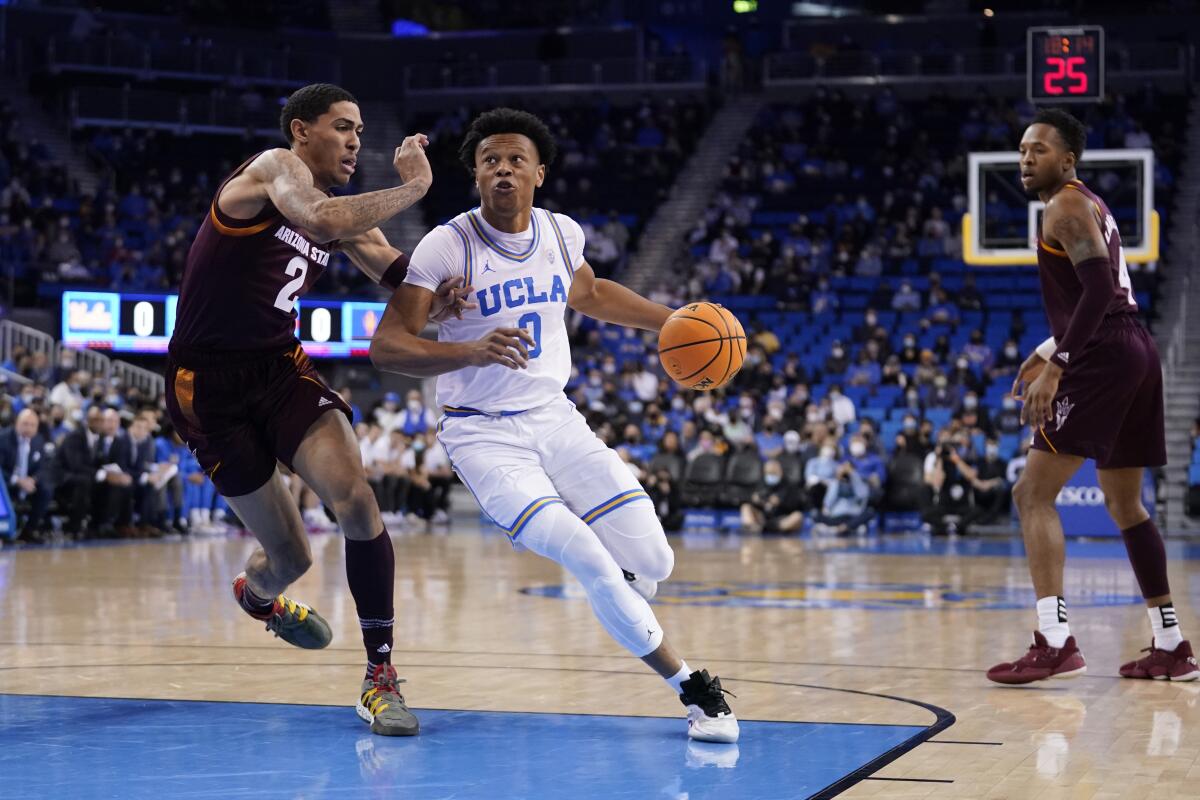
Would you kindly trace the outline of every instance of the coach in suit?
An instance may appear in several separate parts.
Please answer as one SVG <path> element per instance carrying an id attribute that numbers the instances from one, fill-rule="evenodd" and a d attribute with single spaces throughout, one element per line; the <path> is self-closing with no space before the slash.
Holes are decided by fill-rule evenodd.
<path id="1" fill-rule="evenodd" d="M 13 428 L 0 432 L 0 477 L 7 487 L 15 506 L 20 540 L 34 542 L 41 540 L 53 487 L 53 445 L 39 430 L 40 423 L 37 413 L 31 409 L 24 409 L 18 414 Z"/>
<path id="2" fill-rule="evenodd" d="M 133 444 L 128 434 L 121 427 L 120 415 L 115 409 L 109 408 L 102 412 L 102 423 L 97 449 L 99 453 L 93 504 L 99 535 L 105 537 L 114 535 L 124 537 L 135 535 L 132 525 L 136 464 Z"/>
<path id="3" fill-rule="evenodd" d="M 79 537 L 83 532 L 83 522 L 85 515 L 91 514 L 94 523 L 100 523 L 96 513 L 101 495 L 106 494 L 100 484 L 108 480 L 107 472 L 100 469 L 101 464 L 107 463 L 104 458 L 103 415 L 100 407 L 93 405 L 87 409 L 84 425 L 67 434 L 58 449 L 57 459 L 60 505 L 67 510 L 68 517 L 64 530 L 68 535 Z"/>

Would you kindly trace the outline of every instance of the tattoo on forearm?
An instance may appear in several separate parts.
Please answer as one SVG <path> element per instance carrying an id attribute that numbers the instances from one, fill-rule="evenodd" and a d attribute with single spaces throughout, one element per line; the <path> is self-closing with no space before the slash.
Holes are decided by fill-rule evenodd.
<path id="1" fill-rule="evenodd" d="M 422 198 L 428 189 L 427 185 L 413 182 L 405 185 L 358 195 L 330 198 L 312 186 L 312 174 L 303 162 L 294 157 L 282 159 L 285 186 L 281 186 L 279 208 L 288 219 L 303 226 L 337 231 L 337 238 L 345 238 L 366 232 L 398 213 L 410 207 Z"/>
<path id="2" fill-rule="evenodd" d="M 364 232 L 373 228 L 400 212 L 412 206 L 426 194 L 425 185 L 409 183 L 402 186 L 356 195 L 327 199 L 329 218 L 336 227 L 349 229 L 352 235 Z"/>

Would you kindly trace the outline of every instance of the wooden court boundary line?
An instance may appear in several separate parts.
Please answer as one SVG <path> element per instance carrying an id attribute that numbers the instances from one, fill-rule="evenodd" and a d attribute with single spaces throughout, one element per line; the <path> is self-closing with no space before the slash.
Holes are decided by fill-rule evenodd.
<path id="1" fill-rule="evenodd" d="M 915 706 L 931 713 L 935 719 L 934 723 L 810 796 L 805 800 L 830 800 L 924 743 L 957 722 L 954 714 L 938 706 L 910 698 L 867 691 L 793 682 L 727 677 L 728 682 L 779 686 L 837 692 L 890 700 Z M 337 663 L 299 664 L 294 662 L 248 665 L 243 662 L 180 663 L 166 664 L 83 664 L 0 667 L 4 670 L 60 668 L 129 668 L 235 666 L 314 666 L 327 668 L 333 666 L 359 666 L 360 662 L 341 664 Z M 3 692 L 0 696 L 68 697 L 149 702 L 189 702 L 265 704 L 251 701 L 194 700 L 72 695 L 24 694 Z M 509 669 L 533 671 L 580 672 L 647 677 L 643 671 L 572 668 L 504 666 Z M 768 722 L 780 724 L 831 724 L 905 728 L 918 727 L 911 725 L 876 723 L 833 723 L 791 720 L 747 720 L 747 722 Z M 467 669 L 497 669 L 497 665 L 426 665 L 408 664 L 403 666 L 426 668 L 443 668 L 457 666 Z M 479 710 L 479 713 L 535 713 L 561 715 L 565 712 Z M 305 705 L 313 707 L 338 707 L 342 704 L 332 705 L 282 703 L 264 703 L 268 705 Z M 413 710 L 460 711 L 476 712 L 471 709 L 442 709 L 417 707 Z M 578 716 L 596 716 L 636 718 L 629 715 L 584 714 Z M 647 717 L 643 718 L 676 719 L 672 717 Z"/>

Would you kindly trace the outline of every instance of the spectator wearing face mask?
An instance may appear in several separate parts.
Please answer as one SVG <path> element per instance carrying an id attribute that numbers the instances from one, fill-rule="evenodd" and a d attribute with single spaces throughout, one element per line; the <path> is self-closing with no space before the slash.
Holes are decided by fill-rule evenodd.
<path id="1" fill-rule="evenodd" d="M 973 369 L 980 374 L 985 373 L 992 367 L 993 355 L 991 347 L 985 342 L 983 330 L 973 329 L 970 335 L 969 342 L 963 347 L 963 352 Z"/>
<path id="2" fill-rule="evenodd" d="M 918 347 L 916 337 L 911 334 L 906 334 L 901 341 L 901 348 L 898 354 L 900 362 L 905 365 L 918 364 L 921 358 L 922 352 Z"/>
<path id="3" fill-rule="evenodd" d="M 820 507 L 824 499 L 826 490 L 829 484 L 835 480 L 838 466 L 836 459 L 836 450 L 831 440 L 827 440 L 821 444 L 818 454 L 805 464 L 804 477 L 805 486 L 808 493 L 809 505 L 813 507 Z"/>
<path id="4" fill-rule="evenodd" d="M 1023 427 L 1020 418 L 1020 411 L 1017 401 L 1009 395 L 1005 395 L 1001 402 L 1001 407 L 996 412 L 993 419 L 994 430 L 1000 434 L 1019 434 Z"/>
<path id="5" fill-rule="evenodd" d="M 992 438 L 994 430 L 991 420 L 980 409 L 978 396 L 973 392 L 967 392 L 963 397 L 960 407 L 956 411 L 955 418 L 971 436 L 980 434 L 987 438 Z"/>
<path id="6" fill-rule="evenodd" d="M 823 371 L 827 376 L 834 375 L 840 376 L 844 373 L 849 365 L 849 360 L 846 352 L 841 342 L 836 340 L 831 344 L 830 354 L 826 359 L 823 366 Z"/>
<path id="7" fill-rule="evenodd" d="M 869 507 L 869 488 L 867 484 L 850 463 L 846 462 L 837 467 L 834 480 L 828 485 L 819 510 L 813 530 L 814 534 L 827 533 L 838 535 L 847 535 L 853 533 L 864 533 L 869 522 L 875 516 L 875 512 Z"/>
<path id="8" fill-rule="evenodd" d="M 755 532 L 773 532 L 786 533 L 798 531 L 803 523 L 804 494 L 800 487 L 787 484 L 783 481 L 783 469 L 779 461 L 772 459 L 764 464 L 762 484 L 752 493 L 750 500 L 740 507 L 742 528 Z"/>
<path id="9" fill-rule="evenodd" d="M 849 462 L 868 487 L 869 491 L 869 499 L 872 505 L 877 505 L 882 498 L 886 476 L 886 468 L 883 461 L 878 454 L 870 450 L 864 437 L 860 434 L 851 435 L 848 445 Z"/>
<path id="10" fill-rule="evenodd" d="M 891 305 L 892 309 L 896 311 L 918 311 L 921 307 L 921 295 L 913 289 L 909 281 L 902 282 L 899 290 L 893 295 Z"/>
<path id="11" fill-rule="evenodd" d="M 629 423 L 624 427 L 621 445 L 625 448 L 633 461 L 643 464 L 648 462 L 654 455 L 657 449 L 656 445 L 643 441 L 641 429 L 635 423 Z"/>
<path id="12" fill-rule="evenodd" d="M 961 289 L 957 294 L 956 303 L 959 308 L 965 310 L 981 310 L 983 306 L 983 296 L 977 287 L 974 275 L 969 272 L 965 276 L 963 285 Z"/>
<path id="13" fill-rule="evenodd" d="M 942 408 L 953 409 L 959 405 L 960 387 L 951 384 L 946 376 L 939 373 L 934 379 L 931 386 L 927 386 L 924 401 L 927 408 Z"/>
<path id="14" fill-rule="evenodd" d="M 762 432 L 755 435 L 755 442 L 760 455 L 765 459 L 775 459 L 783 453 L 784 447 L 784 437 L 779 434 L 776 421 L 770 419 L 764 424 Z"/>
<path id="15" fill-rule="evenodd" d="M 925 387 L 931 385 L 938 376 L 943 374 L 933 351 L 929 349 L 923 349 L 920 354 L 916 369 L 913 376 L 916 386 Z"/>
<path id="16" fill-rule="evenodd" d="M 648 472 L 644 482 L 644 486 L 666 531 L 678 531 L 682 526 L 684 515 L 679 496 L 679 480 L 665 467 L 659 467 Z"/>
<path id="17" fill-rule="evenodd" d="M 1012 339 L 1008 339 L 992 365 L 988 371 L 989 376 L 994 380 L 1000 379 L 1010 376 L 1015 376 L 1023 360 L 1017 342 Z"/>
<path id="18" fill-rule="evenodd" d="M 830 389 L 828 397 L 831 416 L 834 422 L 841 428 L 854 422 L 857 417 L 856 409 L 853 401 L 844 394 L 840 385 L 834 384 Z"/>
<path id="19" fill-rule="evenodd" d="M 433 430 L 436 425 L 436 416 L 433 411 L 425 406 L 420 390 L 414 389 L 409 391 L 407 395 L 405 408 L 399 412 L 396 425 L 408 437 L 416 437 Z"/>
<path id="20" fill-rule="evenodd" d="M 875 335 L 878 324 L 878 315 L 874 308 L 867 308 L 864 313 L 863 323 L 853 328 L 852 333 L 852 341 L 858 344 L 864 344 Z"/>
<path id="21" fill-rule="evenodd" d="M 953 304 L 944 290 L 940 288 L 934 288 L 930 295 L 930 306 L 927 313 L 926 321 L 933 324 L 952 324 L 957 322 L 958 316 L 957 308 Z"/>
<path id="22" fill-rule="evenodd" d="M 962 454 L 965 450 L 965 444 L 951 435 L 946 429 L 939 433 L 936 447 L 925 457 L 924 472 L 928 501 L 923 517 L 925 523 L 934 535 L 946 535 L 950 533 L 966 533 L 971 509 L 971 483 L 967 474 L 970 469 Z"/>
<path id="23" fill-rule="evenodd" d="M 887 359 L 881 371 L 879 382 L 883 385 L 894 385 L 903 388 L 908 386 L 908 377 L 902 369 L 900 357 L 898 354 L 891 354 Z"/>
<path id="24" fill-rule="evenodd" d="M 658 365 L 656 356 L 650 355 L 645 358 L 640 368 L 632 379 L 632 387 L 637 398 L 644 404 L 655 401 L 659 395 L 658 389 L 659 379 L 657 372 Z"/>
<path id="25" fill-rule="evenodd" d="M 397 427 L 397 418 L 399 411 L 400 395 L 395 392 L 386 392 L 378 406 L 373 409 L 372 415 L 375 421 L 385 432 L 389 432 Z"/>
<path id="26" fill-rule="evenodd" d="M 1009 512 L 1010 486 L 1006 480 L 1007 464 L 1000 456 L 999 443 L 992 439 L 985 442 L 984 455 L 963 470 L 971 484 L 974 504 L 971 521 L 987 525 L 1001 520 Z"/>
<path id="27" fill-rule="evenodd" d="M 847 383 L 852 386 L 872 386 L 880 383 L 882 378 L 882 371 L 879 364 L 871 358 L 870 353 L 865 349 L 859 353 L 858 361 L 847 370 L 846 377 Z"/>
<path id="28" fill-rule="evenodd" d="M 978 393 L 983 388 L 968 357 L 964 354 L 960 354 L 955 360 L 953 368 L 948 375 L 948 379 L 951 385 L 959 387 L 960 393 L 971 391 Z"/>

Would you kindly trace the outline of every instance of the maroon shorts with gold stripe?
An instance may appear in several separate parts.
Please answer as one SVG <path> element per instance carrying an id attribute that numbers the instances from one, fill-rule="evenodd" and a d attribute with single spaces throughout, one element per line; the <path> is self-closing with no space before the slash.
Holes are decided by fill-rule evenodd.
<path id="1" fill-rule="evenodd" d="M 337 410 L 351 418 L 351 409 L 323 380 L 298 342 L 292 349 L 272 354 L 171 351 L 166 368 L 166 407 L 172 423 L 222 496 L 233 497 L 248 494 L 263 486 L 275 470 L 277 460 L 291 468 L 294 455 L 309 428 L 326 411 Z"/>
<path id="2" fill-rule="evenodd" d="M 1033 435 L 1033 449 L 1093 458 L 1100 469 L 1163 466 L 1166 461 L 1164 395 L 1161 363 L 1153 337 L 1132 314 L 1106 318 L 1086 349 L 1071 359 L 1062 377 L 1052 406 L 1053 418 Z"/>

